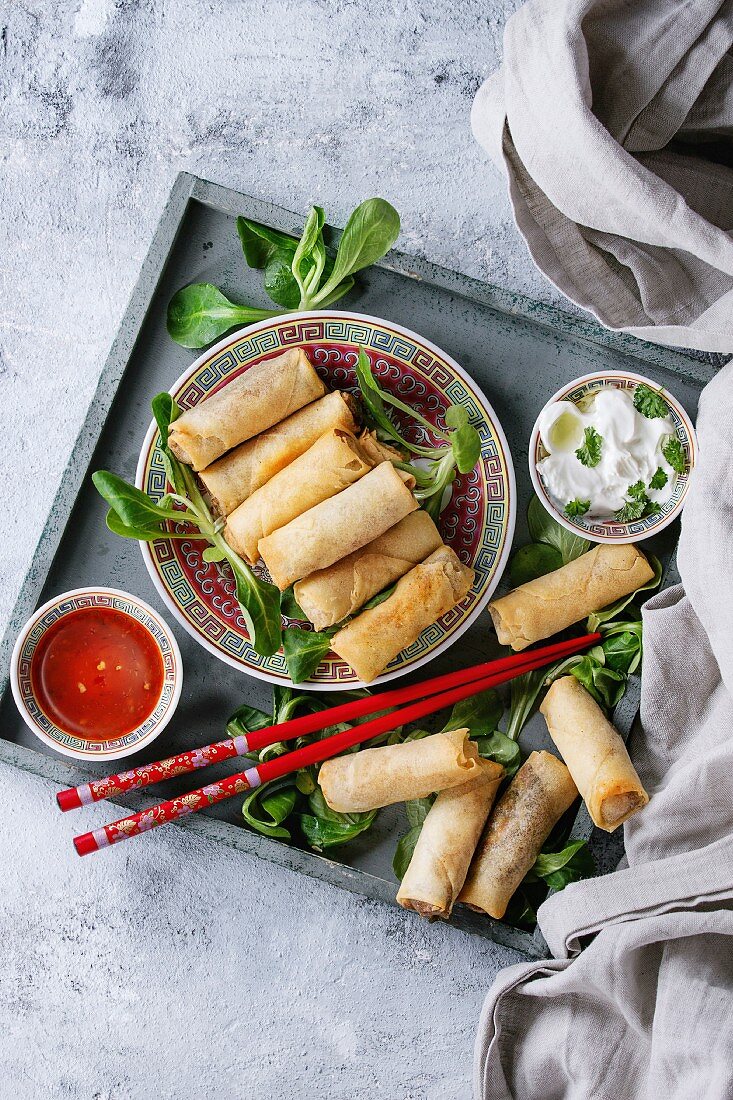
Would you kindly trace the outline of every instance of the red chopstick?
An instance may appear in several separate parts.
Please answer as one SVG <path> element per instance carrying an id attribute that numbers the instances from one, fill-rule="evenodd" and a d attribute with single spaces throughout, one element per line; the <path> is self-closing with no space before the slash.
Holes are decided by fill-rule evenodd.
<path id="1" fill-rule="evenodd" d="M 524 661 L 487 676 L 464 683 L 342 732 L 246 770 L 74 838 L 74 844 L 79 855 L 86 855 L 239 794 L 275 779 L 335 756 L 360 743 L 390 731 L 400 725 L 408 724 L 489 688 L 494 687 L 528 671 L 541 667 L 556 659 L 556 653 L 548 657 L 547 650 L 556 647 L 546 647 L 529 654 L 522 654 Z M 333 710 L 342 712 L 342 706 L 320 713 L 321 728 L 333 723 Z M 596 640 L 596 635 L 575 640 L 575 652 Z M 372 702 L 384 703 L 382 697 L 371 697 Z"/>
<path id="2" fill-rule="evenodd" d="M 468 668 L 436 677 L 422 683 L 405 686 L 376 695 L 357 699 L 248 734 L 222 740 L 206 746 L 69 789 L 58 792 L 57 801 L 61 811 L 66 811 L 150 785 L 177 775 L 185 774 L 221 761 L 256 751 L 270 744 L 316 732 L 328 726 L 355 719 L 389 707 L 394 707 L 506 670 L 520 667 L 529 660 L 543 656 L 546 663 L 574 654 L 600 640 L 600 634 L 589 634 L 584 636 L 487 662 Z"/>

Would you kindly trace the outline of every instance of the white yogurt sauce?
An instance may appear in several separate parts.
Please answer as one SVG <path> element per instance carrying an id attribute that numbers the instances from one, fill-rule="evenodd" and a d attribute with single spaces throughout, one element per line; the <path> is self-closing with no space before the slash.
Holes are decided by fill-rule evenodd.
<path id="1" fill-rule="evenodd" d="M 661 448 L 675 431 L 671 418 L 646 418 L 638 412 L 628 391 L 609 386 L 599 390 L 587 406 L 581 408 L 568 401 L 557 402 L 544 409 L 539 420 L 540 439 L 548 455 L 536 465 L 544 484 L 562 509 L 572 500 L 591 501 L 586 515 L 594 518 L 609 517 L 624 506 L 630 486 L 642 480 L 650 501 L 664 505 L 674 492 L 677 474 L 663 456 Z M 583 465 L 575 451 L 582 447 L 587 427 L 593 427 L 602 439 L 600 462 L 594 466 Z M 651 489 L 648 485 L 659 467 L 667 474 L 667 482 L 663 489 Z"/>

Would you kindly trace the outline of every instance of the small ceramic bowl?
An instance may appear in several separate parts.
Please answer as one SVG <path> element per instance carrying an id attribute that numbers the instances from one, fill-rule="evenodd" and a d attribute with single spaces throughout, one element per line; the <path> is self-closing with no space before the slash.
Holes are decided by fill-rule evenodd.
<path id="1" fill-rule="evenodd" d="M 625 371 L 606 371 L 585 375 L 564 386 L 553 395 L 540 412 L 532 431 L 529 444 L 529 470 L 534 489 L 546 511 L 566 529 L 593 542 L 623 544 L 634 543 L 650 537 L 668 526 L 682 511 L 689 485 L 690 473 L 696 462 L 697 444 L 694 428 L 684 408 L 667 390 L 643 376 Z M 563 400 L 578 404 L 608 385 L 632 391 L 641 383 L 661 392 L 669 407 L 669 415 L 675 426 L 675 433 L 683 449 L 686 462 L 685 472 L 678 477 L 674 493 L 659 513 L 626 523 L 620 522 L 614 518 L 605 519 L 567 516 L 545 486 L 537 465 L 547 454 L 540 439 L 539 424 L 543 412 L 548 406 Z"/>
<path id="2" fill-rule="evenodd" d="M 137 752 L 157 738 L 173 716 L 180 697 L 183 681 L 183 671 L 180 651 L 175 638 L 166 624 L 152 608 L 139 598 L 112 588 L 90 587 L 66 592 L 52 599 L 36 611 L 21 630 L 12 654 L 10 670 L 11 689 L 17 706 L 28 727 L 48 746 L 64 755 L 80 760 L 111 760 L 125 757 Z M 163 660 L 163 682 L 161 691 L 153 711 L 139 727 L 126 735 L 109 741 L 92 741 L 66 732 L 58 727 L 42 709 L 34 692 L 31 677 L 31 665 L 34 653 L 45 632 L 62 618 L 76 611 L 95 607 L 110 608 L 128 615 L 145 628 L 156 644 Z"/>

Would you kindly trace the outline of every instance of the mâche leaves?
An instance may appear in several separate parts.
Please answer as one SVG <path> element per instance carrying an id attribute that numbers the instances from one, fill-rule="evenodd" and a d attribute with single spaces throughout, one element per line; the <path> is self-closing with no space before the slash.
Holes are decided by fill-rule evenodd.
<path id="1" fill-rule="evenodd" d="M 559 551 L 562 558 L 562 564 L 567 564 L 588 551 L 592 545 L 589 541 L 568 530 L 555 520 L 543 507 L 538 497 L 534 495 L 530 502 L 527 514 L 530 537 L 535 543 L 544 543 L 554 547 Z"/>
<path id="2" fill-rule="evenodd" d="M 329 807 L 319 787 L 316 787 L 308 797 L 307 802 L 309 812 L 299 814 L 298 819 L 300 827 L 309 845 L 317 851 L 322 851 L 345 843 L 355 838 L 370 828 L 376 818 L 377 810 L 360 813 L 343 814 L 333 810 Z"/>
<path id="3" fill-rule="evenodd" d="M 584 442 L 575 452 L 577 458 L 584 465 L 591 468 L 596 466 L 600 463 L 602 455 L 602 447 L 603 441 L 600 435 L 594 427 L 589 426 L 584 429 Z"/>
<path id="4" fill-rule="evenodd" d="M 161 393 L 153 399 L 152 408 L 160 433 L 161 445 L 169 478 L 176 492 L 164 496 L 158 504 L 140 490 L 109 471 L 97 471 L 91 476 L 95 487 L 111 508 L 106 520 L 108 528 L 123 537 L 152 541 L 157 538 L 182 538 L 207 540 L 210 546 L 205 552 L 205 560 L 210 563 L 226 561 L 234 577 L 237 598 L 255 651 L 265 657 L 278 651 L 282 638 L 279 591 L 274 585 L 259 579 L 222 536 L 220 523 L 215 521 L 190 468 L 178 462 L 168 446 L 169 425 L 178 415 L 178 407 L 168 393 Z M 184 534 L 167 529 L 170 522 L 189 525 L 193 530 Z"/>
<path id="5" fill-rule="evenodd" d="M 518 743 L 497 728 L 489 736 L 471 736 L 476 742 L 480 756 L 493 761 L 503 766 L 507 778 L 512 777 L 522 764 L 522 754 Z"/>
<path id="6" fill-rule="evenodd" d="M 411 861 L 423 825 L 412 826 L 408 832 L 401 837 L 397 844 L 392 865 L 395 876 L 401 881 L 404 877 Z"/>
<path id="7" fill-rule="evenodd" d="M 396 210 L 384 199 L 374 198 L 365 201 L 353 211 L 342 234 L 335 256 L 328 250 L 324 239 L 325 215 L 321 207 L 311 207 L 300 237 L 290 235 L 242 217 L 237 219 L 237 230 L 248 267 L 264 271 L 264 290 L 279 309 L 263 309 L 231 301 L 216 287 L 208 283 L 197 283 L 180 289 L 169 302 L 167 324 L 169 335 L 182 346 L 196 348 L 205 346 L 235 326 L 244 325 L 285 312 L 300 311 L 329 306 L 347 294 L 354 286 L 354 274 L 379 260 L 395 244 L 400 228 L 400 220 Z"/>
<path id="8" fill-rule="evenodd" d="M 576 839 L 568 842 L 562 850 L 555 852 L 540 852 L 527 878 L 528 882 L 533 878 L 543 879 L 555 892 L 561 890 L 568 884 L 594 875 L 596 869 L 594 860 L 586 841 Z"/>
<path id="9" fill-rule="evenodd" d="M 668 440 L 662 445 L 662 454 L 674 471 L 681 475 L 685 471 L 686 465 L 684 450 L 680 441 L 676 436 L 670 436 Z"/>
<path id="10" fill-rule="evenodd" d="M 645 417 L 650 419 L 665 418 L 669 413 L 669 406 L 659 391 L 653 389 L 644 383 L 640 383 L 634 390 L 633 403 L 638 412 Z"/>
<path id="11" fill-rule="evenodd" d="M 510 561 L 509 570 L 512 585 L 516 587 L 561 568 L 563 564 L 562 555 L 557 547 L 540 542 L 529 544 L 517 550 Z"/>
<path id="12" fill-rule="evenodd" d="M 308 680 L 330 650 L 331 640 L 331 635 L 314 631 L 291 626 L 283 632 L 283 650 L 288 671 L 294 683 L 299 683 Z"/>
<path id="13" fill-rule="evenodd" d="M 220 290 L 211 284 L 201 283 L 187 286 L 178 291 L 169 302 L 167 314 L 167 327 L 169 334 L 174 341 L 187 348 L 200 348 L 212 342 L 234 327 L 249 324 L 277 315 L 278 311 L 255 308 L 230 301 Z"/>

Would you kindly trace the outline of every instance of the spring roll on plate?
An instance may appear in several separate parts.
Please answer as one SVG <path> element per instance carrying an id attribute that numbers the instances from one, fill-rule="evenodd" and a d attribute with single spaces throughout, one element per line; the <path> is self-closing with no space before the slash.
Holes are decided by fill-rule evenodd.
<path id="1" fill-rule="evenodd" d="M 552 828 L 577 797 L 578 792 L 567 767 L 551 753 L 535 751 L 531 753 L 510 784 L 493 810 L 470 867 L 458 901 L 498 919 L 503 917 L 512 896 L 535 861 Z"/>
<path id="2" fill-rule="evenodd" d="M 183 414 L 170 426 L 169 445 L 178 459 L 200 471 L 233 447 L 260 433 L 324 394 L 326 387 L 301 349 L 292 349 L 277 357 L 254 365 L 214 394 Z"/>
<path id="3" fill-rule="evenodd" d="M 467 782 L 439 793 L 424 822 L 411 860 L 397 895 L 396 901 L 406 909 L 411 909 L 426 917 L 448 918 L 464 882 L 472 858 L 505 771 L 493 761 L 479 759 L 480 772 Z"/>
<path id="4" fill-rule="evenodd" d="M 649 798 L 631 761 L 623 740 L 592 697 L 573 675 L 554 681 L 539 708 L 545 717 L 550 735 L 566 764 L 596 826 L 608 832 L 614 831 L 620 824 L 648 803 Z"/>
<path id="5" fill-rule="evenodd" d="M 333 392 L 299 410 L 256 437 L 247 441 L 200 472 L 200 478 L 211 498 L 214 509 L 220 516 L 227 516 L 256 490 L 306 451 L 326 432 L 332 429 L 340 429 L 354 433 L 357 429 L 356 417 L 357 405 L 351 395 Z"/>
<path id="6" fill-rule="evenodd" d="M 275 584 L 283 591 L 295 581 L 328 566 L 370 542 L 419 506 L 410 489 L 414 482 L 408 475 L 401 475 L 390 462 L 385 461 L 343 491 L 310 509 L 259 541 L 259 553 L 266 565 Z"/>
<path id="7" fill-rule="evenodd" d="M 421 632 L 445 614 L 467 595 L 473 582 L 474 571 L 462 564 L 451 547 L 442 546 L 420 564 L 414 567 L 399 580 L 394 591 L 384 602 L 363 612 L 335 634 L 332 640 L 332 649 L 353 668 L 360 680 L 370 682 L 380 674 L 397 654 L 414 642 Z"/>
<path id="8" fill-rule="evenodd" d="M 559 632 L 639 588 L 652 579 L 654 572 L 644 555 L 633 545 L 600 545 L 553 572 L 522 585 L 507 595 L 488 605 L 500 643 L 517 651 Z"/>
<path id="9" fill-rule="evenodd" d="M 316 572 L 295 584 L 294 592 L 297 602 L 317 630 L 321 631 L 345 619 L 360 609 L 367 601 L 392 584 L 442 545 L 442 537 L 427 511 L 420 509 L 411 513 L 375 540 L 325 569 Z"/>
<path id="10" fill-rule="evenodd" d="M 319 781 L 325 800 L 331 809 L 342 813 L 364 812 L 399 802 L 425 797 L 433 792 L 461 785 L 479 774 L 482 766 L 475 743 L 469 740 L 469 729 L 461 729 L 437 734 L 417 740 L 350 753 L 324 762 L 319 773 Z"/>
<path id="11" fill-rule="evenodd" d="M 302 455 L 258 489 L 229 515 L 224 533 L 227 542 L 251 563 L 257 562 L 259 540 L 321 502 L 334 496 L 370 471 L 374 464 L 362 449 L 360 444 L 352 434 L 339 429 L 333 429 L 321 437 Z"/>

